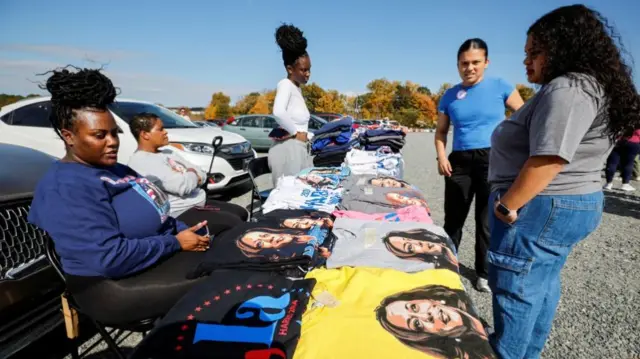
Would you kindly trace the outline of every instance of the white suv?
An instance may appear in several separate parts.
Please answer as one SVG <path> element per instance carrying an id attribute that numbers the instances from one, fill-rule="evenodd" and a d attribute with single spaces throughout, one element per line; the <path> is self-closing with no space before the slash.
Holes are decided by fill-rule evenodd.
<path id="1" fill-rule="evenodd" d="M 125 99 L 118 99 L 109 108 L 113 114 L 117 124 L 121 128 L 118 162 L 126 164 L 137 147 L 137 143 L 130 131 L 128 123 L 134 115 L 143 112 L 155 114 L 162 120 L 167 131 L 171 145 L 166 148 L 177 152 L 187 160 L 199 166 L 205 171 L 209 170 L 213 149 L 211 144 L 214 137 L 223 136 L 222 145 L 216 155 L 210 176 L 216 181 L 208 184 L 208 190 L 216 192 L 220 190 L 238 186 L 251 180 L 245 168 L 249 161 L 257 156 L 250 143 L 242 136 L 214 127 L 201 128 L 169 110 L 149 102 Z M 0 143 L 5 143 L 23 146 L 41 151 L 57 158 L 63 157 L 65 153 L 64 144 L 52 129 L 49 119 L 51 108 L 50 97 L 39 97 L 25 100 L 0 108 Z"/>

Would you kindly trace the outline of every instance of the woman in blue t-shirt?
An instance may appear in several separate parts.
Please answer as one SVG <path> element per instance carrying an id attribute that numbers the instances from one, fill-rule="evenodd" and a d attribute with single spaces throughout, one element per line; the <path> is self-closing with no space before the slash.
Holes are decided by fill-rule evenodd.
<path id="1" fill-rule="evenodd" d="M 476 288 L 481 291 L 490 291 L 487 280 L 488 274 L 486 263 L 486 255 L 489 242 L 488 207 L 490 188 L 487 181 L 489 160 L 490 140 L 492 132 L 505 117 L 505 111 L 507 107 L 515 111 L 524 103 L 515 87 L 500 78 L 485 78 L 484 73 L 489 64 L 487 44 L 482 39 L 475 38 L 467 40 L 460 46 L 457 56 L 458 69 L 462 82 L 446 91 L 440 100 L 438 108 L 438 120 L 435 138 L 439 173 L 445 176 L 445 221 L 444 228 L 458 249 L 462 236 L 462 229 L 475 194 L 476 243 L 475 248 L 476 254 L 475 267 L 478 277 Z M 447 137 L 451 124 L 454 128 L 452 153 L 447 157 L 446 152 Z"/>

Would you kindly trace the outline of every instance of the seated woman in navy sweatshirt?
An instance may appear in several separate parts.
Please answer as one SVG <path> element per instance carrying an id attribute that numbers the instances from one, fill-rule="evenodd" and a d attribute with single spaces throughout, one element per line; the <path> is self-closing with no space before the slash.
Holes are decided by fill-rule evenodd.
<path id="1" fill-rule="evenodd" d="M 45 86 L 51 94 L 51 121 L 54 129 L 64 142 L 67 154 L 59 161 L 55 162 L 37 186 L 28 220 L 49 233 L 54 242 L 71 292 L 85 313 L 107 324 L 120 324 L 165 314 L 198 280 L 186 280 L 185 275 L 209 246 L 209 237 L 197 232 L 207 223 L 203 221 L 191 227 L 169 216 L 169 203 L 166 195 L 151 182 L 128 167 L 117 163 L 119 143 L 119 128 L 106 106 L 114 102 L 116 91 L 111 81 L 98 70 L 80 69 L 72 72 L 66 69 L 53 71 Z"/>

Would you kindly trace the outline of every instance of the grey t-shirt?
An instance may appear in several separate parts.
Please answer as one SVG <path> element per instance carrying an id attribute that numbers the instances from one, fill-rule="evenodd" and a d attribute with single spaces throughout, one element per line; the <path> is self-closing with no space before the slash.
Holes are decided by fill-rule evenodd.
<path id="1" fill-rule="evenodd" d="M 357 211 L 365 213 L 384 213 L 391 212 L 398 208 L 403 208 L 412 205 L 419 205 L 429 210 L 427 203 L 422 193 L 414 187 L 402 181 L 398 181 L 404 186 L 399 188 L 389 187 L 382 187 L 371 183 L 371 179 L 376 178 L 371 176 L 352 176 L 343 182 L 344 191 L 341 203 L 338 208 L 343 209 Z M 377 177 L 380 178 L 389 178 L 387 177 Z"/>
<path id="2" fill-rule="evenodd" d="M 156 153 L 142 151 L 136 151 L 130 159 L 128 165 L 137 172 L 146 177 L 169 195 L 171 216 L 176 217 L 192 207 L 205 205 L 206 201 L 206 192 L 198 186 L 198 175 L 202 180 L 206 180 L 206 173 L 197 166 L 192 164 L 177 154 L 167 150 Z M 186 171 L 189 168 L 193 168 L 198 174 Z"/>
<path id="3" fill-rule="evenodd" d="M 540 194 L 547 195 L 590 194 L 601 189 L 601 171 L 605 161 L 612 148 L 612 144 L 606 134 L 606 112 L 604 94 L 593 78 L 585 75 L 577 75 L 575 79 L 566 76 L 558 77 L 545 86 L 530 100 L 512 115 L 510 119 L 501 122 L 492 135 L 492 144 L 488 179 L 493 190 L 506 189 L 513 183 L 526 162 L 531 156 L 554 155 L 560 157 L 568 162 L 563 169 Z"/>
<path id="4" fill-rule="evenodd" d="M 443 228 L 430 224 L 406 222 L 380 222 L 342 218 L 338 218 L 334 223 L 333 230 L 336 240 L 331 256 L 327 259 L 326 268 L 335 268 L 343 266 L 358 266 L 384 268 L 390 268 L 406 272 L 415 272 L 430 269 L 448 269 L 458 273 L 458 261 L 453 244 Z"/>

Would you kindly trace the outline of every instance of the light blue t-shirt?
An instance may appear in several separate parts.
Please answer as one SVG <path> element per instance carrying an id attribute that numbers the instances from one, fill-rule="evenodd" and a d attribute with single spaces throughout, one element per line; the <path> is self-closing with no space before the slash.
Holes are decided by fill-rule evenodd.
<path id="1" fill-rule="evenodd" d="M 459 84 L 446 91 L 439 103 L 438 111 L 448 116 L 454 128 L 453 135 L 453 151 L 460 151 L 487 148 L 491 147 L 491 134 L 500 122 L 505 119 L 505 102 L 514 90 L 514 86 L 499 78 L 484 78 L 479 84 L 469 87 Z"/>

